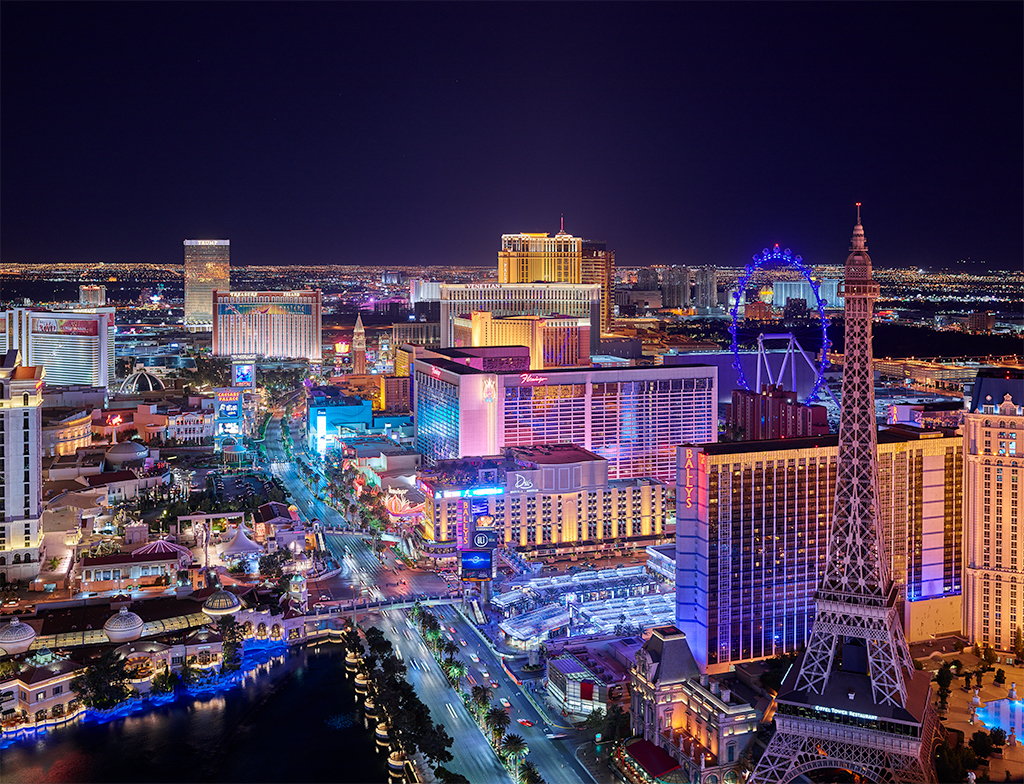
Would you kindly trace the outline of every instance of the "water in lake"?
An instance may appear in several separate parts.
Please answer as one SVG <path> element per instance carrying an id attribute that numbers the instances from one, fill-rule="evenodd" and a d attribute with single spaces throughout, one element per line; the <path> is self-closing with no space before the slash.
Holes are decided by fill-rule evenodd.
<path id="1" fill-rule="evenodd" d="M 375 749 L 372 730 L 365 728 L 360 704 L 355 701 L 352 680 L 345 676 L 343 647 L 324 643 L 317 648 L 268 651 L 244 686 L 196 697 L 185 697 L 102 723 L 93 719 L 70 724 L 32 740 L 18 741 L 0 750 L 4 784 L 27 782 L 300 782 L 335 782 L 351 784 L 387 781 L 386 757 Z"/>

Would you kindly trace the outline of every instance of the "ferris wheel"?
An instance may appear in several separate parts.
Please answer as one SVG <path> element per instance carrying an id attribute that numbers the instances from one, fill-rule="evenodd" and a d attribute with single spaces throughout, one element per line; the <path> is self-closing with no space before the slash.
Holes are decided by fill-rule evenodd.
<path id="1" fill-rule="evenodd" d="M 792 379 L 792 389 L 796 392 L 796 365 L 799 357 L 805 362 L 815 374 L 812 389 L 802 402 L 807 403 L 817 402 L 823 392 L 834 400 L 834 396 L 826 383 L 825 372 L 829 365 L 827 355 L 831 344 L 827 332 L 829 320 L 826 314 L 826 302 L 821 298 L 820 287 L 811 270 L 803 261 L 800 255 L 794 256 L 789 248 L 781 249 L 777 243 L 772 249 L 766 248 L 759 254 L 755 254 L 745 268 L 732 295 L 730 334 L 732 338 L 733 368 L 737 373 L 738 386 L 748 391 L 760 391 L 763 369 L 768 383 L 780 385 L 788 368 Z M 752 390 L 740 360 L 740 336 L 739 311 L 741 299 L 750 281 L 756 275 L 769 270 L 796 269 L 807 282 L 815 300 L 807 305 L 817 310 L 820 322 L 821 355 L 817 361 L 807 354 L 793 333 L 760 333 L 757 338 L 758 353 L 755 386 Z M 786 344 L 781 365 L 776 372 L 772 369 L 769 359 L 771 352 L 765 342 L 785 340 Z"/>

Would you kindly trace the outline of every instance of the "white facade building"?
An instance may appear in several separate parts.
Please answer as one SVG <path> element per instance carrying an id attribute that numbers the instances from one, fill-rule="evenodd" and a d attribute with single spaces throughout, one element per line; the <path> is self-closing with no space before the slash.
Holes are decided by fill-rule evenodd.
<path id="1" fill-rule="evenodd" d="M 0 331 L 0 351 L 18 350 L 26 364 L 46 367 L 47 384 L 51 386 L 82 385 L 106 387 L 115 379 L 115 307 L 97 307 L 63 311 L 36 310 L 29 308 L 15 308 L 4 313 Z"/>
<path id="2" fill-rule="evenodd" d="M 41 415 L 44 368 L 23 365 L 18 350 L 10 350 L 5 353 L 0 373 L 0 486 L 3 494 L 0 498 L 0 583 L 31 580 L 38 575 L 42 540 L 39 523 L 41 510 L 41 466 L 42 448 Z"/>
<path id="3" fill-rule="evenodd" d="M 212 351 L 214 356 L 249 356 L 305 360 L 318 364 L 322 359 L 321 291 L 317 289 L 296 291 L 255 291 L 239 292 L 217 291 L 213 293 L 214 312 Z"/>

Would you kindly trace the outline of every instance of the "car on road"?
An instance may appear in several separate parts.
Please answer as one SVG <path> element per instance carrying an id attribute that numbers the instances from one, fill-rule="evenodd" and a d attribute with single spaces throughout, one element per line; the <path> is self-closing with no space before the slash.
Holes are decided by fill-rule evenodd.
<path id="1" fill-rule="evenodd" d="M 511 707 L 510 703 L 507 698 L 501 698 L 500 701 L 503 707 L 507 709 L 510 709 Z"/>
<path id="2" fill-rule="evenodd" d="M 454 627 L 449 627 L 450 632 L 451 632 L 453 635 L 456 631 Z"/>
<path id="3" fill-rule="evenodd" d="M 329 601 L 330 597 L 326 595 L 322 595 L 319 597 L 319 601 Z"/>
<path id="4" fill-rule="evenodd" d="M 463 647 L 467 646 L 467 643 L 465 639 L 460 639 L 459 641 L 462 647 L 463 645 Z"/>
<path id="5" fill-rule="evenodd" d="M 479 657 L 476 653 L 471 653 L 470 656 L 471 660 L 475 663 L 479 663 Z"/>
<path id="6" fill-rule="evenodd" d="M 534 723 L 526 719 L 518 719 L 518 723 L 525 727 L 532 727 Z"/>
<path id="7" fill-rule="evenodd" d="M 481 669 L 481 674 L 484 679 L 488 679 L 490 678 L 489 673 L 487 670 Z"/>
<path id="8" fill-rule="evenodd" d="M 569 736 L 565 733 L 547 733 L 546 738 L 550 740 L 554 740 L 567 738 Z"/>
<path id="9" fill-rule="evenodd" d="M 491 679 L 490 684 L 492 688 L 497 689 L 499 686 L 497 682 L 498 681 L 492 680 Z"/>

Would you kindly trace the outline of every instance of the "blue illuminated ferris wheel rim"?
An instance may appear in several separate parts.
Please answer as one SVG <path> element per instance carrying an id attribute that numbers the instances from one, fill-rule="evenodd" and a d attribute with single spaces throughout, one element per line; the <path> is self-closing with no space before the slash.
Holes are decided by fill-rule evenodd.
<path id="1" fill-rule="evenodd" d="M 816 402 L 818 393 L 825 384 L 825 371 L 829 365 L 827 356 L 831 346 L 827 333 L 829 322 L 825 312 L 825 304 L 820 295 L 820 284 L 814 279 L 811 268 L 804 264 L 801 255 L 793 255 L 789 248 L 781 249 L 777 243 L 772 249 L 766 248 L 759 254 L 753 255 L 751 263 L 747 264 L 734 292 L 730 313 L 731 321 L 729 330 L 732 337 L 731 348 L 734 358 L 732 366 L 737 373 L 739 386 L 747 391 L 751 391 L 741 365 L 737 335 L 738 331 L 738 309 L 742 293 L 746 291 L 750 278 L 759 271 L 778 268 L 794 268 L 800 272 L 811 288 L 820 319 L 822 336 L 822 347 L 821 357 L 816 366 L 816 377 L 812 389 L 805 402 Z"/>

